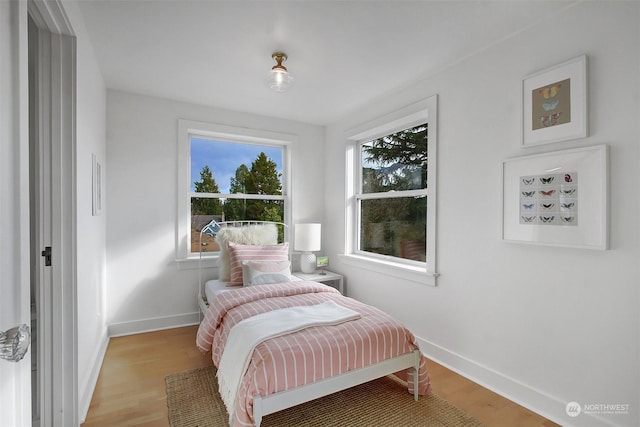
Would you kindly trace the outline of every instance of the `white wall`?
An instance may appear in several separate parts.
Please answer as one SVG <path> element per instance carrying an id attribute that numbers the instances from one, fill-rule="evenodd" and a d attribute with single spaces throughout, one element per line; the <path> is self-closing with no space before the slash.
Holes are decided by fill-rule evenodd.
<path id="1" fill-rule="evenodd" d="M 323 167 L 323 128 L 293 122 L 115 91 L 107 91 L 107 153 L 108 173 L 107 192 L 109 203 L 107 222 L 107 263 L 109 275 L 107 294 L 107 320 L 112 335 L 131 333 L 160 328 L 185 325 L 198 322 L 197 290 L 198 272 L 194 264 L 176 262 L 175 237 L 177 207 L 177 163 L 178 119 L 182 119 L 299 135 L 297 143 L 290 146 L 293 166 L 292 201 L 293 221 L 322 221 Z M 206 273 L 214 276 L 218 273 L 212 269 Z"/>
<path id="2" fill-rule="evenodd" d="M 99 216 L 92 216 L 92 155 L 95 154 L 106 170 L 106 88 L 90 41 L 80 13 L 75 2 L 65 2 L 64 6 L 75 33 L 77 45 L 77 65 L 76 152 L 77 180 L 76 184 L 77 208 L 77 318 L 78 344 L 78 370 L 79 420 L 84 420 L 97 379 L 108 340 L 107 341 L 103 296 L 106 280 L 106 210 Z M 102 206 L 106 209 L 106 199 Z"/>
<path id="3" fill-rule="evenodd" d="M 404 321 L 423 342 L 423 350 L 436 359 L 543 414 L 566 425 L 640 425 L 639 325 L 640 237 L 638 214 L 640 197 L 639 146 L 640 15 L 638 2 L 584 2 L 533 26 L 508 39 L 367 106 L 327 129 L 327 158 L 325 166 L 325 219 L 323 232 L 333 267 L 345 274 L 349 295 L 381 307 Z M 439 94 L 437 269 L 441 275 L 435 288 L 377 274 L 339 263 L 344 241 L 344 171 L 333 168 L 345 162 L 345 130 L 433 94 Z M 596 251 L 512 244 L 501 242 L 501 160 L 508 157 L 597 144 L 610 145 L 610 251 Z M 522 150 L 519 145 L 520 84 L 523 76 L 583 54 L 589 57 L 590 136 L 585 139 Z M 629 404 L 629 415 L 583 415 L 569 419 L 564 410 L 569 401 L 585 404 Z"/>

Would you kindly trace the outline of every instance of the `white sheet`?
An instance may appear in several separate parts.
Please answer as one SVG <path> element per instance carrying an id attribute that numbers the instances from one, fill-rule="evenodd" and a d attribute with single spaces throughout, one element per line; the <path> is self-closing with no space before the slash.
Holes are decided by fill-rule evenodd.
<path id="1" fill-rule="evenodd" d="M 232 287 L 227 287 L 226 282 L 215 279 L 213 280 L 208 280 L 205 284 L 205 294 L 208 302 L 211 303 L 214 301 L 217 295 L 223 292 L 233 289 Z"/>

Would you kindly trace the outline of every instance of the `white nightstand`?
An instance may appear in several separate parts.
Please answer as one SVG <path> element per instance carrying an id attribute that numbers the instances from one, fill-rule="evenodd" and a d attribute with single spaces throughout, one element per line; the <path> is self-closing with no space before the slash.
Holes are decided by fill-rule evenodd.
<path id="1" fill-rule="evenodd" d="M 305 273 L 294 271 L 292 274 L 301 279 L 319 282 L 335 288 L 341 293 L 344 294 L 344 289 L 343 276 L 339 274 L 330 271 L 324 270 L 325 275 L 318 272 L 312 273 Z"/>

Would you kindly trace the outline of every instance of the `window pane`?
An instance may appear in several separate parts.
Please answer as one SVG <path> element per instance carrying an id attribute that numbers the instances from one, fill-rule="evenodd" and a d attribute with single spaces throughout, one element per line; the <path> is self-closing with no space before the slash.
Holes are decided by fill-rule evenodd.
<path id="1" fill-rule="evenodd" d="M 412 260 L 426 262 L 426 219 L 427 197 L 404 197 L 402 198 L 393 198 L 366 200 L 362 200 L 360 204 L 361 224 L 360 250 Z"/>
<path id="2" fill-rule="evenodd" d="M 284 148 L 280 147 L 275 147 L 218 141 L 210 139 L 191 137 L 191 191 L 198 192 L 230 194 L 231 193 L 281 195 L 282 191 L 282 169 Z"/>
<path id="3" fill-rule="evenodd" d="M 427 123 L 417 126 L 370 141 L 361 146 L 362 184 L 362 193 L 370 193 L 422 189 L 427 188 Z"/>
<path id="4" fill-rule="evenodd" d="M 284 222 L 284 200 L 257 200 L 205 198 L 191 197 L 191 253 L 199 253 L 200 232 L 204 226 L 212 220 L 219 222 L 228 221 L 239 221 L 248 220 L 263 221 Z M 203 252 L 212 252 L 219 251 L 219 247 L 212 237 L 203 234 L 202 241 Z M 284 232 L 283 227 L 279 227 L 279 242 L 283 241 Z"/>
<path id="5" fill-rule="evenodd" d="M 218 141 L 201 137 L 190 137 L 191 154 L 191 192 L 218 194 L 241 194 L 282 195 L 282 167 L 285 148 L 250 144 Z M 284 200 L 251 200 L 243 199 L 191 197 L 191 253 L 199 253 L 200 229 L 214 218 L 217 222 L 249 220 L 284 222 Z M 203 251 L 208 252 L 219 251 L 219 248 L 211 236 L 203 236 Z"/>

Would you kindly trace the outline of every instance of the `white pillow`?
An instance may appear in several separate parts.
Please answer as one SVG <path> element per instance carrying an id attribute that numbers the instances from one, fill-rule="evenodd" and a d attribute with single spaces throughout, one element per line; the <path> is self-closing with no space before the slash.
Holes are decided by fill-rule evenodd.
<path id="1" fill-rule="evenodd" d="M 243 277 L 243 286 L 249 286 L 287 282 L 291 281 L 290 261 L 274 261 L 270 262 L 266 261 L 245 261 L 242 263 Z"/>
<path id="2" fill-rule="evenodd" d="M 220 229 L 216 235 L 215 239 L 220 248 L 220 254 L 218 259 L 219 273 L 219 281 L 230 281 L 230 257 L 227 242 L 231 242 L 248 245 L 272 245 L 277 244 L 278 235 L 278 231 L 275 224 L 255 224 L 241 227 L 224 227 Z"/>

